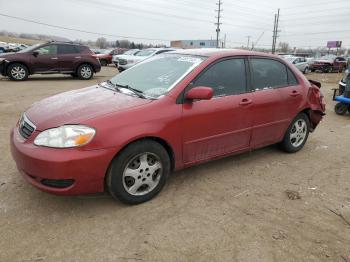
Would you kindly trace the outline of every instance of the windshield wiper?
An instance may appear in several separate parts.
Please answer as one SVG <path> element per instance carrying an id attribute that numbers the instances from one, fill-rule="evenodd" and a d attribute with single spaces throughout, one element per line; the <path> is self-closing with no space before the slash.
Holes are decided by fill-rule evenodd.
<path id="1" fill-rule="evenodd" d="M 117 83 L 113 85 L 118 88 L 122 88 L 127 89 L 131 91 L 139 97 L 142 98 L 146 98 L 142 91 L 131 87 L 128 85 L 122 85 Z"/>

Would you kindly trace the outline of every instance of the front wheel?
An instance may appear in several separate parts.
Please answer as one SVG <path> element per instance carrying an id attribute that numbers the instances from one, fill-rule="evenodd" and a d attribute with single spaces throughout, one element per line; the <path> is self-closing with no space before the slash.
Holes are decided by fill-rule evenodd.
<path id="1" fill-rule="evenodd" d="M 310 123 L 309 119 L 307 115 L 303 113 L 301 113 L 297 115 L 297 116 L 292 122 L 286 132 L 283 140 L 281 144 L 283 150 L 289 153 L 293 153 L 297 152 L 303 148 L 308 138 L 309 134 L 310 127 Z"/>
<path id="2" fill-rule="evenodd" d="M 7 74 L 11 80 L 18 81 L 23 81 L 27 79 L 29 75 L 29 73 L 28 69 L 25 65 L 18 63 L 12 63 L 14 64 L 10 64 L 7 69 Z"/>
<path id="3" fill-rule="evenodd" d="M 116 199 L 128 204 L 137 204 L 142 203 L 151 199 L 159 193 L 165 184 L 170 171 L 170 159 L 168 154 L 164 147 L 158 143 L 151 140 L 143 140 L 131 144 L 124 149 L 113 161 L 109 169 L 106 179 L 106 184 L 111 195 Z"/>
<path id="4" fill-rule="evenodd" d="M 88 64 L 84 64 L 80 65 L 77 71 L 77 74 L 79 78 L 80 79 L 84 80 L 88 80 L 92 78 L 93 76 L 93 68 Z"/>

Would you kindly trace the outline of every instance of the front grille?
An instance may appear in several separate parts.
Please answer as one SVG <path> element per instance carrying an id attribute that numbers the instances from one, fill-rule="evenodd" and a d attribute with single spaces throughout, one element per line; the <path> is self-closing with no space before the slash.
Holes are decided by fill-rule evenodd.
<path id="1" fill-rule="evenodd" d="M 120 65 L 126 65 L 127 64 L 127 60 L 123 59 L 119 59 L 118 62 Z"/>
<path id="2" fill-rule="evenodd" d="M 25 114 L 23 114 L 20 120 L 19 125 L 19 129 L 18 129 L 20 134 L 24 139 L 28 139 L 33 132 L 34 132 L 36 128 L 34 124 L 27 118 Z"/>

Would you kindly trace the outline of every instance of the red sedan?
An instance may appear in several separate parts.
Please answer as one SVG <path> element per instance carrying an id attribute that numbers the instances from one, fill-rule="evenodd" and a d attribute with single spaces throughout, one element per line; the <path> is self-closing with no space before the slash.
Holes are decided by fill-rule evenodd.
<path id="1" fill-rule="evenodd" d="M 293 153 L 302 149 L 309 135 L 320 122 L 325 111 L 323 96 L 318 86 L 308 81 L 298 69 L 278 57 L 256 52 L 214 49 L 210 50 L 181 50 L 153 57 L 101 84 L 52 96 L 32 105 L 23 115 L 11 134 L 11 151 L 19 170 L 29 183 L 44 191 L 62 195 L 72 195 L 108 191 L 116 198 L 126 203 L 135 204 L 149 200 L 161 190 L 172 171 L 214 159 L 278 143 L 285 151 Z"/>

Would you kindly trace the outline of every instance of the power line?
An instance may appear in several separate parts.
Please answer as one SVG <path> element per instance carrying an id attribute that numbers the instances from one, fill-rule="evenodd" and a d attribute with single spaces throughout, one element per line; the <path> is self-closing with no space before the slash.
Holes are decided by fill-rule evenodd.
<path id="1" fill-rule="evenodd" d="M 118 35 L 101 33 L 83 30 L 82 29 L 70 28 L 62 26 L 50 24 L 42 22 L 24 18 L 13 16 L 2 13 L 0 13 L 0 16 L 23 21 L 33 23 L 50 27 L 55 28 L 71 31 L 79 32 L 96 35 L 101 36 L 107 36 L 121 38 L 127 38 L 143 40 L 163 41 L 172 41 L 168 39 L 154 38 L 150 38 L 142 37 L 130 36 Z"/>
<path id="2" fill-rule="evenodd" d="M 348 0 L 338 0 L 340 1 L 333 0 L 333 1 L 330 2 L 330 1 L 319 2 L 312 4 L 297 5 L 295 6 L 285 7 L 283 8 L 284 10 L 289 9 L 293 9 L 303 7 L 314 6 L 327 5 L 331 4 L 334 5 L 334 3 L 346 3 L 344 2 L 348 3 Z"/>
<path id="3" fill-rule="evenodd" d="M 287 34 L 281 36 L 290 36 L 305 35 L 311 35 L 324 34 L 339 33 L 343 33 L 350 32 L 350 30 L 340 30 L 336 31 L 332 31 L 318 32 L 313 32 L 303 33 Z"/>

